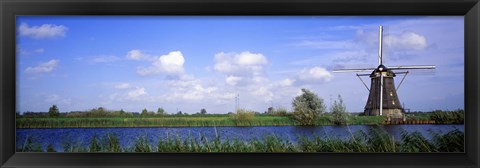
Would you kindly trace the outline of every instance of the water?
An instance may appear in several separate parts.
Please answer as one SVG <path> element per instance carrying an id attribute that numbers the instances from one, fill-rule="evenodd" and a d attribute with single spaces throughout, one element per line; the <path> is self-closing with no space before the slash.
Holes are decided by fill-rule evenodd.
<path id="1" fill-rule="evenodd" d="M 193 137 L 199 140 L 202 135 L 209 140 L 213 140 L 218 135 L 222 141 L 227 140 L 238 139 L 243 141 L 247 141 L 253 139 L 261 139 L 267 135 L 273 135 L 292 142 L 296 142 L 300 136 L 304 136 L 311 137 L 316 136 L 324 138 L 335 138 L 348 139 L 357 131 L 362 130 L 366 132 L 372 127 L 380 127 L 385 130 L 397 140 L 401 138 L 402 129 L 408 132 L 418 131 L 425 137 L 429 139 L 432 137 L 430 132 L 434 132 L 443 134 L 456 129 L 464 132 L 464 125 L 384 125 L 380 126 L 360 125 L 354 125 L 352 126 L 323 126 L 311 127 L 289 126 L 273 126 L 251 127 L 186 127 L 164 128 L 67 128 L 45 129 L 17 129 L 16 138 L 16 143 L 17 147 L 22 147 L 27 136 L 31 136 L 35 142 L 40 143 L 45 150 L 47 145 L 52 144 L 56 151 L 62 151 L 61 144 L 65 141 L 74 141 L 80 143 L 85 146 L 88 146 L 94 135 L 103 136 L 110 132 L 118 135 L 121 146 L 126 147 L 132 146 L 137 139 L 142 136 L 146 136 L 151 144 L 157 144 L 158 140 L 164 140 L 168 138 L 176 138 L 185 139 L 188 137 Z"/>

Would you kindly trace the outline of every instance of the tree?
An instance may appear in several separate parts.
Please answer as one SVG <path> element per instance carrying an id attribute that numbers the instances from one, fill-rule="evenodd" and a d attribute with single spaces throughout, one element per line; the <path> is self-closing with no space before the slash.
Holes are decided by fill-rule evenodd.
<path id="1" fill-rule="evenodd" d="M 332 122 L 337 125 L 343 125 L 347 124 L 349 114 L 346 111 L 346 107 L 341 96 L 339 94 L 338 97 L 338 102 L 336 99 L 331 106 L 330 110 L 332 113 L 333 117 Z"/>
<path id="2" fill-rule="evenodd" d="M 206 109 L 202 108 L 200 112 L 200 114 L 206 114 L 207 113 Z"/>
<path id="3" fill-rule="evenodd" d="M 294 110 L 293 117 L 296 121 L 300 122 L 301 125 L 315 125 L 316 120 L 318 119 L 325 110 L 326 108 L 324 104 L 323 99 L 319 98 L 316 94 L 306 89 L 302 88 L 302 94 L 298 96 L 293 100 L 292 105 Z"/>
<path id="4" fill-rule="evenodd" d="M 141 116 L 147 116 L 148 114 L 148 112 L 146 108 L 144 108 L 141 113 Z"/>
<path id="5" fill-rule="evenodd" d="M 51 105 L 53 106 L 49 108 L 48 115 L 50 117 L 58 117 L 60 115 L 58 107 L 55 105 Z"/>
<path id="6" fill-rule="evenodd" d="M 166 114 L 165 113 L 165 110 L 163 108 L 159 107 L 157 110 L 157 114 L 162 115 Z"/>

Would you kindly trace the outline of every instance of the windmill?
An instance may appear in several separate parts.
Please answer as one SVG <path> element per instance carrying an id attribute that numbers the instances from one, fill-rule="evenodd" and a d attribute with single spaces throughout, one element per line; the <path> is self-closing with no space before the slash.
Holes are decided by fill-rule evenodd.
<path id="1" fill-rule="evenodd" d="M 382 58 L 382 46 L 383 26 L 380 26 L 379 35 L 378 67 L 374 68 L 352 69 L 334 69 L 333 72 L 362 72 L 373 71 L 369 74 L 355 74 L 362 82 L 369 92 L 368 99 L 364 109 L 364 114 L 368 116 L 375 116 L 380 115 L 387 116 L 393 118 L 403 118 L 404 110 L 401 105 L 397 93 L 397 91 L 408 74 L 410 72 L 407 70 L 422 69 L 435 69 L 435 65 L 420 65 L 398 66 L 388 66 L 383 65 Z M 396 74 L 404 74 L 404 75 L 399 85 L 395 89 L 394 79 L 392 78 L 396 77 Z M 371 85 L 369 89 L 360 76 L 369 76 L 371 79 Z"/>

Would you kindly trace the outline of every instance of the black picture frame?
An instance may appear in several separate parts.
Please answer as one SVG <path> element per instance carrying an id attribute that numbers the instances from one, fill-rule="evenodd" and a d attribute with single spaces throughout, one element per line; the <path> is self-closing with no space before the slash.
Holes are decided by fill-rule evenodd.
<path id="1" fill-rule="evenodd" d="M 479 167 L 480 155 L 479 137 L 480 119 L 478 114 L 479 104 L 479 75 L 480 5 L 478 0 L 326 0 L 108 0 L 104 1 L 92 0 L 0 0 L 0 35 L 1 39 L 0 52 L 0 96 L 0 167 L 143 167 L 297 167 L 427 167 L 457 167 L 468 168 Z M 252 153 L 118 153 L 15 153 L 15 103 L 16 99 L 15 50 L 15 17 L 19 15 L 463 15 L 465 19 L 465 147 L 465 153 L 415 153 L 409 154 L 381 153 Z"/>

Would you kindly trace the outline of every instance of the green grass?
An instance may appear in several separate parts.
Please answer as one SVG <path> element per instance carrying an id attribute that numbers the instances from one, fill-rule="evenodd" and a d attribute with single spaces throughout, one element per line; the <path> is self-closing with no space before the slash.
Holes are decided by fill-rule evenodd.
<path id="1" fill-rule="evenodd" d="M 181 127 L 204 126 L 276 126 L 295 125 L 294 121 L 287 117 L 281 116 L 256 116 L 251 120 L 248 121 L 236 120 L 231 119 L 227 114 L 223 116 L 205 117 L 182 117 L 156 117 L 142 118 L 138 117 L 134 118 L 122 118 L 118 117 L 112 118 L 78 118 L 68 117 L 50 118 L 46 117 L 40 118 L 41 117 L 31 118 L 17 118 L 16 124 L 17 128 L 82 128 L 105 127 Z"/>
<path id="2" fill-rule="evenodd" d="M 219 116 L 180 116 L 158 117 L 148 117 L 144 118 L 140 117 L 132 117 L 128 118 L 114 117 L 110 118 L 106 117 L 96 118 L 89 118 L 85 117 L 81 118 L 73 117 L 65 117 L 51 118 L 47 117 L 21 118 L 17 118 L 16 124 L 17 128 L 89 128 L 112 127 L 186 127 L 209 126 L 295 126 L 300 124 L 287 116 L 275 116 L 263 115 L 255 116 L 249 120 L 237 120 L 227 115 L 221 115 Z M 364 124 L 373 125 L 382 123 L 384 117 L 372 116 L 358 116 L 356 117 L 351 117 L 348 123 L 349 125 Z M 319 118 L 316 123 L 318 125 L 334 125 L 331 120 L 331 116 L 326 115 Z"/>
<path id="3" fill-rule="evenodd" d="M 172 115 L 137 117 L 71 117 L 16 117 L 16 128 L 90 128 L 113 127 L 186 127 L 209 126 L 295 126 L 300 124 L 289 115 L 282 116 L 276 115 L 256 114 L 252 116 L 248 116 L 248 119 L 244 119 L 238 116 L 240 115 L 216 114 L 196 115 Z M 463 124 L 464 118 L 464 110 L 450 111 L 438 111 L 425 113 L 424 112 L 410 113 L 407 114 L 407 120 L 434 120 L 436 124 Z M 382 116 L 364 116 L 350 115 L 347 120 L 347 125 L 374 125 L 383 124 L 387 117 Z M 315 125 L 334 125 L 332 114 L 326 113 L 321 116 L 315 121 Z"/>
<path id="4" fill-rule="evenodd" d="M 187 139 L 181 140 L 178 136 L 170 137 L 155 144 L 148 141 L 146 136 L 139 136 L 132 146 L 120 146 L 118 136 L 112 134 L 108 134 L 103 136 L 96 136 L 90 141 L 88 146 L 82 145 L 78 139 L 64 139 L 64 143 L 62 143 L 62 152 L 464 152 L 464 133 L 458 130 L 454 130 L 445 134 L 431 133 L 434 139 L 428 140 L 419 133 L 415 132 L 409 133 L 403 131 L 401 139 L 396 140 L 384 130 L 380 128 L 372 128 L 367 133 L 360 131 L 353 133 L 350 139 L 344 140 L 330 137 L 326 138 L 315 137 L 311 138 L 305 137 L 300 137 L 299 141 L 295 143 L 280 138 L 273 134 L 266 136 L 261 139 L 256 139 L 246 142 L 236 139 L 232 139 L 221 141 L 219 137 L 213 139 L 209 139 L 202 135 L 199 141 L 190 135 Z M 47 149 L 42 149 L 40 145 L 35 142 L 35 138 L 27 137 L 25 144 L 21 147 L 17 148 L 17 152 L 55 152 L 49 144 Z"/>

